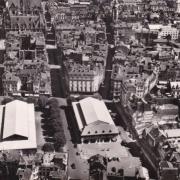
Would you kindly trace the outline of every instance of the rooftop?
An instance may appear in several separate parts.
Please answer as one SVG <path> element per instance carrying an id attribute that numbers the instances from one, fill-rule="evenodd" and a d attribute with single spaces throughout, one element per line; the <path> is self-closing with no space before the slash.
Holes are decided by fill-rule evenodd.
<path id="1" fill-rule="evenodd" d="M 13 102 L 8 103 L 4 106 L 0 106 L 0 123 L 1 135 L 0 150 L 19 149 L 32 149 L 37 147 L 36 140 L 35 116 L 34 113 L 34 106 L 33 104 L 29 104 L 18 100 L 11 101 Z"/>
<path id="2" fill-rule="evenodd" d="M 100 100 L 90 97 L 83 99 L 78 102 L 74 102 L 72 103 L 74 111 L 78 125 L 80 130 L 85 127 L 85 126 L 97 121 L 101 121 L 109 124 L 114 125 L 114 123 L 105 104 L 102 100 Z"/>

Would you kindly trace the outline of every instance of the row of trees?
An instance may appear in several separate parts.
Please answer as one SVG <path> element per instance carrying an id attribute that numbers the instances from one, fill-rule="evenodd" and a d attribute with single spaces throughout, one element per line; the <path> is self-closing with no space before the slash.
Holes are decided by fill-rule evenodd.
<path id="1" fill-rule="evenodd" d="M 44 111 L 44 124 L 46 128 L 47 134 L 48 135 L 51 137 L 53 137 L 54 147 L 56 151 L 60 151 L 65 144 L 66 142 L 65 133 L 64 135 L 63 123 L 60 114 L 59 104 L 57 99 L 53 98 L 49 100 L 48 99 L 47 106 L 48 104 L 48 108 L 45 108 Z M 48 146 L 47 144 L 44 146 Z"/>
<path id="2" fill-rule="evenodd" d="M 21 97 L 15 98 L 10 97 L 6 97 L 2 100 L 1 104 L 6 104 L 16 99 L 30 103 L 34 103 L 37 111 L 37 109 L 38 109 L 43 112 L 42 119 L 43 124 L 42 126 L 44 130 L 44 135 L 47 137 L 46 140 L 49 141 L 53 142 L 55 144 L 49 143 L 45 144 L 43 148 L 43 150 L 48 150 L 52 151 L 54 148 L 56 151 L 60 151 L 63 146 L 65 145 L 66 141 L 63 127 L 63 123 L 60 114 L 60 110 L 58 100 L 54 98 L 48 99 L 48 97 L 46 96 L 40 96 L 37 100 L 37 98 L 30 97 L 26 98 Z"/>

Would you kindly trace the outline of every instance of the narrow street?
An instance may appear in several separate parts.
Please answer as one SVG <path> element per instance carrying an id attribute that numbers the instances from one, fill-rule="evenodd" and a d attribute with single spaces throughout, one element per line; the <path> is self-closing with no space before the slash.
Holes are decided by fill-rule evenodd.
<path id="1" fill-rule="evenodd" d="M 109 48 L 108 51 L 107 62 L 105 70 L 105 77 L 103 85 L 101 86 L 99 91 L 101 95 L 103 98 L 104 99 L 111 99 L 110 95 L 111 83 L 112 63 L 113 58 L 114 54 L 114 49 Z"/>
<path id="2" fill-rule="evenodd" d="M 148 147 L 145 142 L 141 139 L 139 137 L 133 125 L 132 124 L 132 117 L 127 113 L 125 109 L 121 104 L 122 103 L 116 103 L 115 106 L 118 113 L 125 124 L 129 130 L 133 137 L 135 139 L 138 146 L 141 150 L 143 155 L 144 155 L 146 159 L 149 163 L 151 167 L 152 171 L 151 173 L 154 177 L 153 177 L 154 179 L 157 175 L 156 173 L 158 165 L 158 159 L 152 150 L 149 148 Z"/>
<path id="3" fill-rule="evenodd" d="M 48 52 L 49 60 L 50 63 L 52 68 L 51 69 L 51 79 L 52 95 L 55 97 L 59 97 L 63 98 L 67 97 L 68 93 L 67 86 L 67 81 L 68 83 L 67 77 L 63 63 L 63 58 L 64 58 L 61 51 L 59 49 L 56 51 L 50 51 Z M 58 66 L 61 68 L 56 68 L 56 66 Z M 54 69 L 53 67 L 54 64 Z M 56 59 L 55 57 L 56 55 Z"/>
<path id="4" fill-rule="evenodd" d="M 108 55 L 106 60 L 105 75 L 104 83 L 103 84 L 100 88 L 99 92 L 103 98 L 104 99 L 111 99 L 110 88 L 111 90 L 111 79 L 112 67 L 112 63 L 115 51 L 115 48 L 111 48 L 110 45 L 113 45 L 114 43 L 114 32 L 113 28 L 111 24 L 112 23 L 112 19 L 110 17 L 106 17 L 105 21 L 106 25 L 106 29 L 107 39 L 109 45 L 108 51 Z"/>

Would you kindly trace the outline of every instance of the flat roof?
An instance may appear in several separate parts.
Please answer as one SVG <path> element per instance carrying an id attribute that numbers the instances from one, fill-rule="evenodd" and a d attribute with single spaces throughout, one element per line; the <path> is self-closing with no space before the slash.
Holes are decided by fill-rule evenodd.
<path id="1" fill-rule="evenodd" d="M 164 130 L 163 132 L 166 136 L 167 135 L 168 138 L 175 138 L 180 137 L 180 129 L 166 129 L 168 130 Z"/>

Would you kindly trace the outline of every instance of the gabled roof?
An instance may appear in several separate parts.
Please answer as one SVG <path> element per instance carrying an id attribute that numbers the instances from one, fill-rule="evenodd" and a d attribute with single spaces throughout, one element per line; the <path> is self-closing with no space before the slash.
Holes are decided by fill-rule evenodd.
<path id="1" fill-rule="evenodd" d="M 28 114 L 28 104 L 22 101 L 16 100 L 6 104 L 5 109 L 4 122 L 3 139 L 10 137 L 14 135 L 21 136 L 27 138 L 28 138 L 28 116 L 31 114 Z"/>
<path id="2" fill-rule="evenodd" d="M 105 104 L 102 100 L 99 100 L 91 97 L 87 97 L 89 98 L 86 98 L 80 101 L 80 102 L 82 109 L 84 115 L 86 120 L 86 123 L 89 124 L 95 121 L 99 120 L 105 122 L 109 124 L 113 124 L 114 126 L 114 123 Z"/>
<path id="3" fill-rule="evenodd" d="M 31 8 L 35 7 L 33 6 L 40 7 L 41 0 L 22 0 L 23 4 L 23 6 L 30 6 L 30 8 Z M 8 0 L 8 5 L 10 8 L 13 3 L 14 5 L 13 6 L 20 8 L 20 0 Z"/>
<path id="4" fill-rule="evenodd" d="M 90 97 L 83 99 L 78 102 L 74 102 L 72 103 L 74 111 L 78 124 L 80 130 L 82 130 L 83 127 L 97 121 L 102 121 L 109 124 L 114 125 L 114 123 L 105 104 L 102 100 L 100 100 Z"/>
<path id="5" fill-rule="evenodd" d="M 118 134 L 119 133 L 118 128 L 114 125 L 109 124 L 102 121 L 97 121 L 95 122 L 94 122 L 86 126 L 85 127 L 82 132 L 81 136 L 85 136 L 98 135 L 116 134 Z"/>

